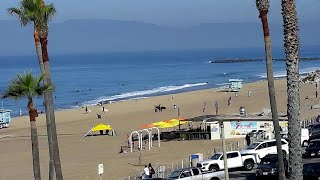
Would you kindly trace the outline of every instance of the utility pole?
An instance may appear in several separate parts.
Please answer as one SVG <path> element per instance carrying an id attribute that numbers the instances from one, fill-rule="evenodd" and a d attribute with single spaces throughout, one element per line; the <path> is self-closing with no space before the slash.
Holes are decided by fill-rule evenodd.
<path id="1" fill-rule="evenodd" d="M 224 122 L 222 121 L 220 121 L 221 136 L 222 142 L 223 158 L 224 164 L 225 180 L 229 180 L 228 166 L 227 162 L 226 147 L 225 139 L 224 126 Z"/>

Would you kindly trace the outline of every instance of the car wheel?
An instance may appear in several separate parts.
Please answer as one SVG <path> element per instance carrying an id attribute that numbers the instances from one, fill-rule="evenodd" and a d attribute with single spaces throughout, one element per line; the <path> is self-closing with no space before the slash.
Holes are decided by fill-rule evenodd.
<path id="1" fill-rule="evenodd" d="M 302 145 L 304 146 L 302 147 L 307 147 L 309 145 L 308 141 L 304 141 Z"/>
<path id="2" fill-rule="evenodd" d="M 244 169 L 248 171 L 251 171 L 253 169 L 254 165 L 254 163 L 250 161 L 245 161 L 244 164 Z"/>
<path id="3" fill-rule="evenodd" d="M 215 172 L 219 170 L 220 169 L 216 166 L 212 165 L 209 167 L 209 171 Z"/>

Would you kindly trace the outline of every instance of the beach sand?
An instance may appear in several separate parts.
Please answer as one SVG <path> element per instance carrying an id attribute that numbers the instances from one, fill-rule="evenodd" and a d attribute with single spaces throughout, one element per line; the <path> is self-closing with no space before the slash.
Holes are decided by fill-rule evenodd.
<path id="1" fill-rule="evenodd" d="M 143 170 L 143 166 L 137 166 L 138 160 L 138 153 L 117 154 L 121 146 L 127 146 L 127 136 L 131 131 L 142 129 L 143 124 L 175 118 L 177 117 L 177 110 L 173 109 L 173 105 L 180 106 L 180 117 L 187 118 L 203 115 L 203 105 L 206 101 L 206 114 L 214 114 L 214 101 L 219 101 L 219 114 L 238 113 L 240 106 L 245 106 L 248 113 L 254 113 L 261 112 L 263 108 L 269 108 L 269 103 L 267 85 L 266 81 L 244 84 L 243 90 L 235 98 L 235 93 L 221 92 L 217 92 L 212 89 L 202 90 L 136 100 L 131 100 L 104 105 L 108 112 L 102 113 L 102 106 L 89 107 L 91 113 L 85 114 L 85 108 L 56 111 L 56 120 L 62 166 L 65 180 L 87 180 L 98 179 L 98 163 L 104 163 L 105 171 L 102 175 L 103 179 L 119 179 L 136 173 Z M 28 116 L 13 118 L 10 128 L 0 130 L 0 180 L 8 180 L 33 179 L 31 148 L 29 122 Z M 207 156 L 209 151 L 211 153 L 214 147 L 220 147 L 221 143 L 219 140 L 215 141 L 195 140 L 193 141 L 180 141 L 162 142 L 160 147 L 154 147 L 150 150 L 142 150 L 142 163 L 163 164 L 169 164 L 185 159 L 192 153 L 203 153 Z M 41 170 L 43 179 L 48 179 L 48 151 L 45 120 L 45 114 L 40 114 L 37 120 L 38 128 L 41 165 Z M 304 119 L 320 114 L 319 110 L 311 110 L 309 106 L 319 103 L 319 100 L 315 99 L 315 85 L 307 84 L 302 84 L 301 93 L 301 114 Z M 111 125 L 117 131 L 117 136 L 93 136 L 84 138 L 82 137 L 94 124 L 103 123 Z M 286 113 L 286 84 L 284 80 L 276 80 L 276 91 L 278 107 L 278 112 Z M 154 112 L 154 106 L 160 104 L 168 108 L 161 112 Z M 231 96 L 231 106 L 227 106 L 227 100 Z M 239 139 L 229 139 L 228 143 L 239 141 Z M 246 96 L 249 90 L 252 92 L 250 97 Z M 98 119 L 96 114 L 102 114 L 102 118 Z M 309 95 L 309 99 L 304 98 Z"/>

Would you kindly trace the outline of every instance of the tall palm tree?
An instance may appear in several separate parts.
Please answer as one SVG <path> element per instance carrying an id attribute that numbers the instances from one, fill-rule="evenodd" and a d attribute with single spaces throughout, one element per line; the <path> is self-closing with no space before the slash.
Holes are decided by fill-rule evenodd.
<path id="1" fill-rule="evenodd" d="M 26 73 L 23 75 L 18 74 L 16 79 L 13 80 L 4 94 L 2 98 L 13 98 L 15 99 L 26 98 L 28 102 L 27 107 L 29 111 L 30 122 L 31 132 L 32 152 L 33 162 L 33 171 L 35 180 L 41 180 L 40 165 L 39 153 L 38 140 L 36 120 L 37 115 L 37 111 L 34 104 L 33 97 L 41 97 L 46 91 L 50 91 L 54 88 L 49 84 L 42 85 L 41 81 L 43 80 L 43 75 L 38 77 L 34 76 L 30 73 Z"/>
<path id="2" fill-rule="evenodd" d="M 41 47 L 43 60 L 44 75 L 44 83 L 51 84 L 52 82 L 51 78 L 50 69 L 48 50 L 48 23 L 50 22 L 56 11 L 54 6 L 52 3 L 46 6 L 43 0 L 38 0 L 36 1 L 41 1 L 40 4 L 41 4 L 41 8 L 39 8 L 43 10 L 42 16 L 39 16 L 42 18 L 42 22 L 40 27 L 39 25 L 39 31 Z M 59 180 L 63 180 L 63 176 L 62 171 L 60 159 L 59 148 L 57 136 L 55 118 L 54 109 L 54 105 L 52 92 L 49 91 L 48 93 L 45 93 L 46 104 L 45 107 L 47 112 L 48 110 L 48 116 L 50 120 L 51 121 L 47 121 L 47 129 L 51 129 L 51 134 L 52 132 L 51 139 L 52 143 L 54 164 L 56 175 L 56 179 Z"/>
<path id="3" fill-rule="evenodd" d="M 20 7 L 13 7 L 8 9 L 9 14 L 17 16 L 20 21 L 22 26 L 24 26 L 32 22 L 34 26 L 34 36 L 36 48 L 40 69 L 42 74 L 44 74 L 44 84 L 51 84 L 50 70 L 49 65 L 47 49 L 48 24 L 51 19 L 54 15 L 56 11 L 53 4 L 46 5 L 42 0 L 22 0 Z M 48 139 L 50 159 L 49 162 L 49 180 L 53 180 L 54 170 L 55 168 L 56 172 L 56 176 L 58 180 L 62 180 L 63 179 L 61 166 L 60 159 L 58 143 L 56 130 L 53 100 L 52 96 L 52 92 L 47 92 L 44 97 L 46 114 Z"/>
<path id="4" fill-rule="evenodd" d="M 284 31 L 284 45 L 286 57 L 287 83 L 287 97 L 288 105 L 287 103 L 288 125 L 289 149 L 289 180 L 303 180 L 302 171 L 302 164 L 301 143 L 300 145 L 301 137 L 300 104 L 300 86 L 299 63 L 300 56 L 299 58 L 300 49 L 299 44 L 298 27 L 297 10 L 296 12 L 295 0 L 282 0 L 282 11 Z"/>
<path id="5" fill-rule="evenodd" d="M 270 4 L 270 0 L 256 0 L 256 6 L 259 12 L 259 18 L 261 19 L 264 36 L 265 48 L 266 63 L 267 75 L 268 84 L 269 96 L 270 103 L 275 134 L 277 147 L 278 156 L 279 168 L 279 179 L 281 180 L 285 180 L 285 172 L 284 167 L 283 156 L 286 155 L 282 153 L 282 146 L 280 132 L 280 128 L 279 124 L 277 106 L 275 94 L 274 80 L 273 73 L 272 51 L 271 46 L 269 29 L 268 24 L 268 19 L 267 17 Z"/>

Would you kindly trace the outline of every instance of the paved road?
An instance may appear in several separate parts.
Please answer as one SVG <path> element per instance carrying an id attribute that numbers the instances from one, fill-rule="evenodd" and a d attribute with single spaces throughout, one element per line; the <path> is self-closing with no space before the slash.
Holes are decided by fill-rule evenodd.
<path id="1" fill-rule="evenodd" d="M 230 180 L 256 180 L 255 173 L 254 174 L 255 170 L 255 167 L 254 170 L 250 171 L 233 170 L 229 172 L 229 174 Z M 310 158 L 308 159 L 303 159 L 303 163 L 305 164 L 307 163 L 320 162 L 320 158 Z"/>

